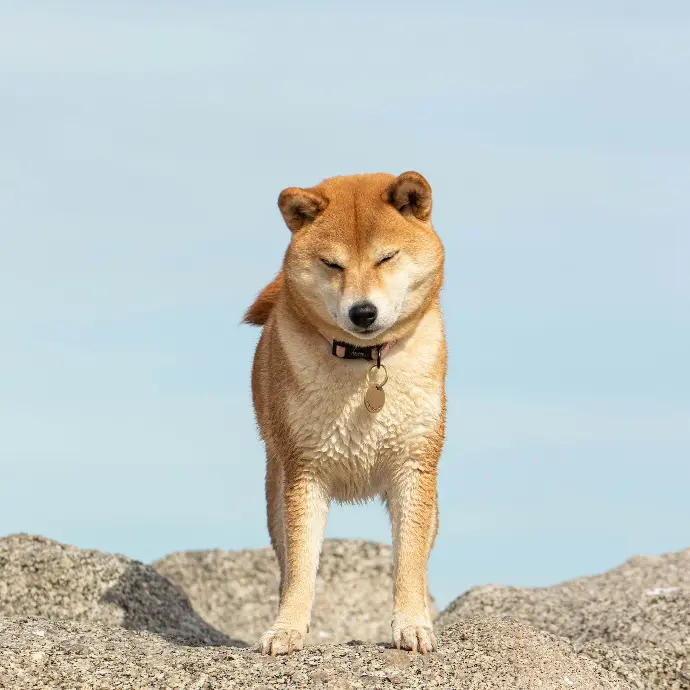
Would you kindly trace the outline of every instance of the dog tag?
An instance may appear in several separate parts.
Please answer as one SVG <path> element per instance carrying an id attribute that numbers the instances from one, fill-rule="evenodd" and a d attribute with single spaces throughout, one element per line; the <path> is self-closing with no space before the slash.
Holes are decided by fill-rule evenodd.
<path id="1" fill-rule="evenodd" d="M 375 383 L 370 381 L 372 370 L 380 368 L 374 364 L 367 374 L 367 381 L 369 385 L 364 396 L 364 405 L 368 412 L 375 414 L 382 410 L 385 404 L 385 393 L 383 388 L 388 378 L 386 367 L 381 365 L 385 375 L 384 380 L 380 383 Z"/>
<path id="2" fill-rule="evenodd" d="M 367 410 L 371 413 L 377 413 L 384 407 L 385 401 L 385 392 L 380 386 L 374 385 L 370 385 L 367 390 L 364 397 L 364 403 Z"/>

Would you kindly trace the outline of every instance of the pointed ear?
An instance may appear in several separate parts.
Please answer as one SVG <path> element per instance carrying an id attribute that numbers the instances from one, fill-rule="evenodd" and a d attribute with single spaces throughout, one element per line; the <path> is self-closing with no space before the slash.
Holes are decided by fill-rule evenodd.
<path id="1" fill-rule="evenodd" d="M 430 185 L 422 175 L 413 171 L 401 173 L 396 179 L 384 192 L 383 199 L 395 207 L 398 212 L 405 216 L 412 216 L 423 222 L 429 222 L 431 217 L 432 203 L 432 194 Z"/>
<path id="2" fill-rule="evenodd" d="M 320 213 L 324 211 L 328 204 L 328 200 L 324 197 L 313 190 L 298 188 L 287 188 L 279 194 L 278 205 L 280 210 L 287 225 L 292 232 L 296 232 L 308 223 L 312 222 Z"/>

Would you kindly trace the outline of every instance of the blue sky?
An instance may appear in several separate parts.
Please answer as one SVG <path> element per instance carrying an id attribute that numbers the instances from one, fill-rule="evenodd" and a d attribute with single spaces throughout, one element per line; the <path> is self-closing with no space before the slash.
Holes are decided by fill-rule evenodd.
<path id="1" fill-rule="evenodd" d="M 250 408 L 249 371 L 258 331 L 238 325 L 243 311 L 278 268 L 289 237 L 275 204 L 282 187 L 311 185 L 332 174 L 417 169 L 430 180 L 435 194 L 434 220 L 449 257 L 443 299 L 450 349 L 448 438 L 441 466 L 441 528 L 430 566 L 431 587 L 443 605 L 471 585 L 493 582 L 539 585 L 603 570 L 638 552 L 656 553 L 690 546 L 690 195 L 690 7 L 684 2 L 541 2 L 377 3 L 318 3 L 124 2 L 19 3 L 0 4 L 0 324 L 0 533 L 26 531 L 149 560 L 178 549 L 267 545 L 263 498 L 263 455 Z M 326 534 L 389 541 L 389 526 L 381 506 L 333 508 Z"/>

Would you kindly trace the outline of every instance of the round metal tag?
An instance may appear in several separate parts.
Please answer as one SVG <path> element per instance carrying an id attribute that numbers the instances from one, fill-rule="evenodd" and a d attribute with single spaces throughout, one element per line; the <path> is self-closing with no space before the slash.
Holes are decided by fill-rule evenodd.
<path id="1" fill-rule="evenodd" d="M 364 403 L 368 412 L 372 413 L 376 413 L 383 409 L 385 402 L 385 393 L 382 387 L 375 385 L 370 385 L 367 390 L 364 397 Z"/>

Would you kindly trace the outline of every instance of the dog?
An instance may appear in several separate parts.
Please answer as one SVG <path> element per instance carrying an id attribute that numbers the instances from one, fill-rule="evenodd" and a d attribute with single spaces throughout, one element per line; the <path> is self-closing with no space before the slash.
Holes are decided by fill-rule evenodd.
<path id="1" fill-rule="evenodd" d="M 427 582 L 427 562 L 438 530 L 437 469 L 445 434 L 447 352 L 440 304 L 445 250 L 431 223 L 432 195 L 428 181 L 416 171 L 396 176 L 382 173 L 332 177 L 311 188 L 286 188 L 279 195 L 278 206 L 292 235 L 280 271 L 247 311 L 242 322 L 263 327 L 252 365 L 252 396 L 259 431 L 267 452 L 266 489 L 268 528 L 280 568 L 279 610 L 273 626 L 262 635 L 259 645 L 262 655 L 286 654 L 302 648 L 309 628 L 316 574 L 330 501 L 357 502 L 379 497 L 386 503 L 392 525 L 394 572 L 393 642 L 396 648 L 427 653 L 436 649 Z"/>

